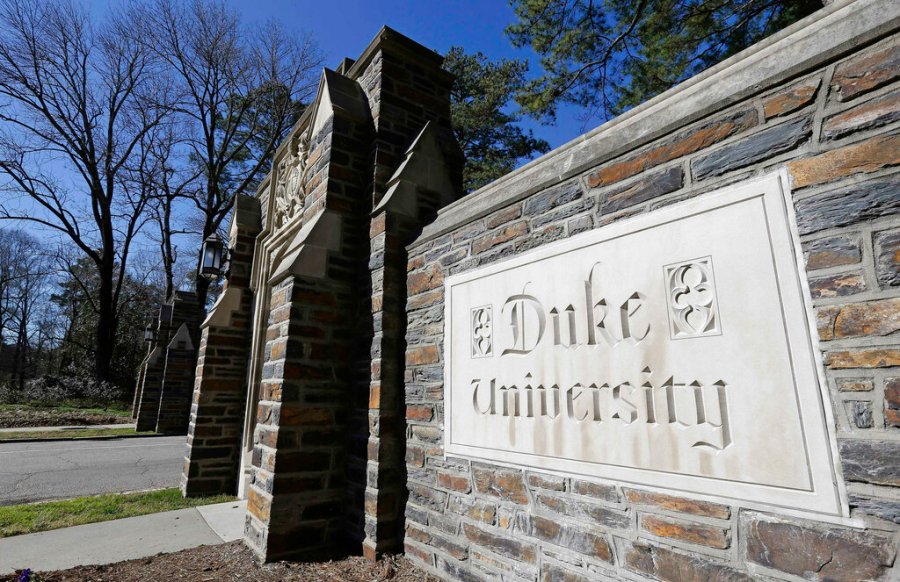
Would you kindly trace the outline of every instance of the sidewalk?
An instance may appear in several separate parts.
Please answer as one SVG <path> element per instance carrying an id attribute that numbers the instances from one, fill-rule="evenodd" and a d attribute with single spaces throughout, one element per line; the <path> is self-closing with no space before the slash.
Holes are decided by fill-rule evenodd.
<path id="1" fill-rule="evenodd" d="M 128 424 L 91 425 L 63 426 L 28 427 L 0 428 L 0 434 L 4 433 L 27 432 L 51 432 L 72 430 L 95 429 L 105 429 L 128 428 L 132 429 L 136 428 L 136 424 L 132 423 Z"/>
<path id="2" fill-rule="evenodd" d="M 225 503 L 116 520 L 0 539 L 0 575 L 10 574 L 19 569 L 30 568 L 35 571 L 52 571 L 84 565 L 99 565 L 152 556 L 161 553 L 170 553 L 203 545 L 215 545 L 242 538 L 246 505 L 246 500 Z"/>

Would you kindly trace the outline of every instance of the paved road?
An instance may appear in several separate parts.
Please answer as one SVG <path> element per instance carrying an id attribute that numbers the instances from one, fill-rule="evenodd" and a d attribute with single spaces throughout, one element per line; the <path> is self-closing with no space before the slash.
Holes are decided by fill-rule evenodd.
<path id="1" fill-rule="evenodd" d="M 58 499 L 111 492 L 119 492 L 177 486 L 180 479 L 186 438 L 180 437 L 121 438 L 116 440 L 18 443 L 0 443 L 0 505 L 5 505 L 51 499 Z"/>

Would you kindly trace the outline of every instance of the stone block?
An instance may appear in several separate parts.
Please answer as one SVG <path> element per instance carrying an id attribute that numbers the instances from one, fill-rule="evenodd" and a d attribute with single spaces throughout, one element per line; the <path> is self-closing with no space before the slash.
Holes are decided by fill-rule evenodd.
<path id="1" fill-rule="evenodd" d="M 816 311 L 820 317 L 820 337 L 824 340 L 840 339 L 864 336 L 885 336 L 900 330 L 900 298 L 894 298 L 827 307 Z"/>
<path id="2" fill-rule="evenodd" d="M 471 251 L 473 255 L 482 253 L 492 248 L 521 236 L 528 232 L 528 226 L 526 222 L 522 221 L 505 226 L 499 230 L 484 236 L 473 241 Z"/>
<path id="3" fill-rule="evenodd" d="M 842 439 L 838 441 L 845 478 L 850 481 L 862 482 L 896 487 L 900 486 L 900 441 L 881 440 Z"/>
<path id="4" fill-rule="evenodd" d="M 793 187 L 797 189 L 809 186 L 826 183 L 854 175 L 871 173 L 897 165 L 900 161 L 900 135 L 887 135 L 873 137 L 861 142 L 834 149 L 818 155 L 789 162 L 788 167 L 793 177 Z"/>
<path id="5" fill-rule="evenodd" d="M 618 491 L 615 486 L 590 481 L 586 481 L 577 479 L 572 479 L 572 492 L 578 495 L 582 495 L 592 497 L 601 500 L 611 502 L 617 502 L 620 500 Z"/>
<path id="6" fill-rule="evenodd" d="M 872 407 L 872 403 L 868 401 L 855 400 L 853 401 L 845 402 L 845 404 L 851 424 L 856 428 L 864 429 L 865 428 L 872 428 L 873 424 Z"/>
<path id="7" fill-rule="evenodd" d="M 490 215 L 486 219 L 486 225 L 488 229 L 492 229 L 508 223 L 522 216 L 522 204 L 516 204 L 500 210 Z"/>
<path id="8" fill-rule="evenodd" d="M 645 515 L 640 518 L 640 528 L 654 536 L 711 547 L 717 549 L 725 549 L 729 547 L 731 542 L 728 529 L 699 523 L 690 523 L 659 516 Z"/>
<path id="9" fill-rule="evenodd" d="M 829 117 L 824 120 L 822 128 L 822 135 L 829 140 L 843 137 L 857 131 L 872 129 L 886 125 L 900 119 L 900 92 L 897 91 L 859 105 L 851 109 Z"/>
<path id="10" fill-rule="evenodd" d="M 801 235 L 811 234 L 825 229 L 845 226 L 865 221 L 894 215 L 900 212 L 900 199 L 897 195 L 896 178 L 889 177 L 881 179 L 871 180 L 845 187 L 832 191 L 803 198 L 795 202 L 797 224 Z"/>
<path id="11" fill-rule="evenodd" d="M 856 350 L 839 350 L 828 352 L 825 359 L 826 366 L 833 369 L 860 368 L 878 368 L 900 366 L 900 349 L 884 348 L 863 348 Z"/>
<path id="12" fill-rule="evenodd" d="M 625 544 L 624 562 L 627 569 L 667 582 L 707 582 L 713 580 L 717 582 L 754 582 L 752 577 L 732 567 L 696 554 L 690 556 L 657 546 L 643 543 Z"/>
<path id="13" fill-rule="evenodd" d="M 896 501 L 887 499 L 881 499 L 851 495 L 849 501 L 852 514 L 855 516 L 862 514 L 876 517 L 880 519 L 898 524 L 900 524 L 900 501 Z"/>
<path id="14" fill-rule="evenodd" d="M 862 292 L 866 290 L 866 285 L 864 277 L 860 271 L 852 273 L 842 274 L 816 278 L 811 278 L 809 281 L 810 292 L 813 299 L 823 298 L 842 297 L 851 295 Z"/>
<path id="15" fill-rule="evenodd" d="M 479 466 L 472 466 L 476 492 L 521 505 L 526 505 L 529 501 L 524 479 L 521 471 Z"/>
<path id="16" fill-rule="evenodd" d="M 599 210 L 603 214 L 611 214 L 632 206 L 637 205 L 662 196 L 680 189 L 683 183 L 683 170 L 679 165 L 665 170 L 645 176 L 632 183 L 622 187 L 617 187 L 605 193 Z"/>
<path id="17" fill-rule="evenodd" d="M 518 560 L 533 564 L 537 562 L 537 550 L 535 545 L 514 539 L 500 530 L 490 531 L 464 522 L 463 527 L 464 535 L 469 541 L 495 553 L 514 560 Z"/>
<path id="18" fill-rule="evenodd" d="M 854 57 L 837 66 L 830 85 L 840 101 L 846 101 L 884 85 L 900 76 L 900 45 L 896 44 L 873 53 Z"/>
<path id="19" fill-rule="evenodd" d="M 699 180 L 720 175 L 733 170 L 748 166 L 795 148 L 808 139 L 811 134 L 811 118 L 801 117 L 763 130 L 738 142 L 727 145 L 705 156 L 695 159 L 691 164 L 693 177 Z"/>
<path id="20" fill-rule="evenodd" d="M 858 240 L 839 236 L 837 237 L 829 237 L 813 241 L 804 245 L 804 252 L 806 259 L 806 266 L 808 270 L 816 270 L 860 263 L 861 257 L 861 250 Z"/>
<path id="21" fill-rule="evenodd" d="M 532 216 L 546 212 L 554 208 L 562 206 L 579 199 L 584 195 L 577 181 L 572 181 L 551 188 L 545 191 L 535 195 L 526 200 L 524 204 L 524 214 L 527 216 Z"/>
<path id="22" fill-rule="evenodd" d="M 874 387 L 873 382 L 869 380 L 842 379 L 837 381 L 839 391 L 844 392 L 861 392 L 872 391 Z"/>
<path id="23" fill-rule="evenodd" d="M 814 100 L 821 81 L 819 78 L 813 80 L 807 81 L 779 92 L 763 101 L 763 109 L 766 120 L 793 112 L 809 104 Z"/>
<path id="24" fill-rule="evenodd" d="M 810 580 L 870 580 L 881 579 L 895 559 L 896 551 L 891 541 L 874 533 L 835 526 L 822 526 L 804 522 L 796 523 L 763 514 L 748 512 L 741 515 L 741 526 L 747 537 L 746 548 L 747 559 L 757 564 Z"/>
<path id="25" fill-rule="evenodd" d="M 721 519 L 730 519 L 731 509 L 727 506 L 711 502 L 689 499 L 666 494 L 632 489 L 624 489 L 626 499 L 631 503 L 648 506 L 705 517 L 709 517 Z"/>
<path id="26" fill-rule="evenodd" d="M 900 377 L 893 377 L 885 379 L 884 399 L 885 401 L 884 406 L 885 422 L 887 426 L 894 427 L 900 427 Z"/>
<path id="27" fill-rule="evenodd" d="M 530 536 L 566 548 L 586 556 L 608 562 L 613 562 L 612 550 L 606 537 L 580 528 L 564 525 L 558 521 L 544 518 L 539 516 L 532 516 L 531 520 Z"/>
<path id="28" fill-rule="evenodd" d="M 875 270 L 879 285 L 883 287 L 891 287 L 900 286 L 900 230 L 886 231 L 876 233 L 873 238 Z"/>
<path id="29" fill-rule="evenodd" d="M 611 528 L 623 530 L 630 528 L 632 523 L 630 515 L 627 511 L 614 509 L 592 502 L 588 502 L 572 498 L 542 493 L 537 493 L 535 497 L 535 507 L 546 512 L 553 512 L 561 518 L 570 517 L 605 528 Z"/>

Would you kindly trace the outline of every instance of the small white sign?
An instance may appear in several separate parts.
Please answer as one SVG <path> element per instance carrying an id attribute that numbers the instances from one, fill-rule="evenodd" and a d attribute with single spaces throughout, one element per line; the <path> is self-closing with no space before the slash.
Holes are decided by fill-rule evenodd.
<path id="1" fill-rule="evenodd" d="M 836 445 L 829 428 L 830 407 L 823 405 L 822 375 L 785 174 L 780 172 L 533 250 L 513 259 L 447 278 L 445 288 L 446 453 L 661 488 L 747 506 L 778 507 L 838 516 L 846 515 L 836 477 Z"/>

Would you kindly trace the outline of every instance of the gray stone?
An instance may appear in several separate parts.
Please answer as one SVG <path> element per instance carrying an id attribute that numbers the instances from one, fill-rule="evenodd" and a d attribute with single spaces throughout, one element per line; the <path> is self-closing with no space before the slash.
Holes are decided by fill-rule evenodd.
<path id="1" fill-rule="evenodd" d="M 848 407 L 848 414 L 853 424 L 857 428 L 871 428 L 873 424 L 872 407 L 870 402 L 864 401 L 853 401 L 847 403 Z"/>
<path id="2" fill-rule="evenodd" d="M 874 239 L 875 268 L 878 281 L 882 287 L 896 286 L 900 285 L 900 230 L 896 231 L 880 232 L 875 234 Z"/>
<path id="3" fill-rule="evenodd" d="M 876 499 L 850 495 L 850 507 L 857 512 L 876 517 L 888 521 L 900 524 L 900 501 L 894 501 L 886 499 Z"/>
<path id="4" fill-rule="evenodd" d="M 692 161 L 692 172 L 695 180 L 720 175 L 732 170 L 748 166 L 794 148 L 806 140 L 811 134 L 811 117 L 801 117 L 759 132 L 743 140 L 721 148 L 706 156 Z"/>
<path id="5" fill-rule="evenodd" d="M 819 195 L 808 197 L 795 202 L 798 228 L 802 236 L 826 229 L 838 227 L 900 213 L 900 199 L 896 177 L 888 177 L 849 186 Z"/>
<path id="6" fill-rule="evenodd" d="M 746 512 L 741 515 L 742 528 L 747 534 L 746 556 L 750 561 L 806 579 L 819 580 L 871 580 L 882 579 L 884 573 L 893 563 L 896 553 L 889 539 L 866 531 L 836 526 L 825 527 L 809 522 L 798 521 L 791 523 L 763 514 Z"/>
<path id="7" fill-rule="evenodd" d="M 858 440 L 843 439 L 838 441 L 845 477 L 848 481 L 854 481 L 893 486 L 900 486 L 900 442 L 892 441 Z"/>
<path id="8" fill-rule="evenodd" d="M 582 196 L 582 191 L 577 181 L 573 181 L 554 187 L 527 200 L 524 207 L 524 211 L 526 215 L 536 215 L 556 207 L 561 206 L 578 199 Z"/>
<path id="9" fill-rule="evenodd" d="M 808 270 L 814 270 L 859 263 L 861 259 L 861 251 L 858 241 L 842 237 L 830 237 L 817 240 L 804 245 L 804 253 L 806 258 Z"/>
<path id="10" fill-rule="evenodd" d="M 626 186 L 616 187 L 606 193 L 600 210 L 601 214 L 609 214 L 662 196 L 680 189 L 683 183 L 683 170 L 679 165 L 647 176 Z"/>

